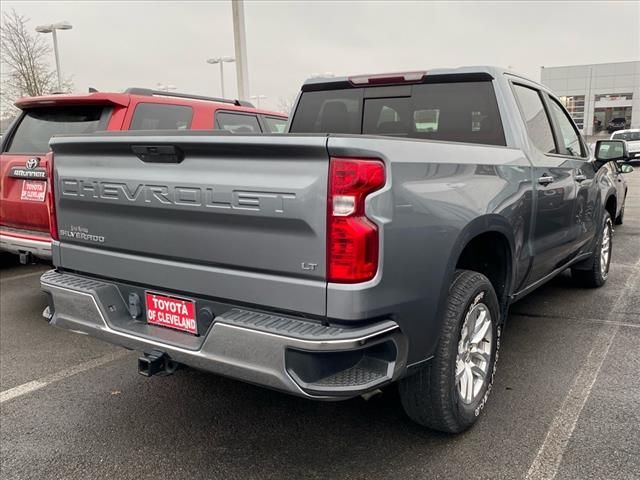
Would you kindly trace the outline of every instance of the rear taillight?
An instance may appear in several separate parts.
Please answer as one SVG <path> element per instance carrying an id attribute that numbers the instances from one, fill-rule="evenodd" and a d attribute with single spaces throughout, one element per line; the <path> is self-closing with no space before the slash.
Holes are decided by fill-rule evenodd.
<path id="1" fill-rule="evenodd" d="M 385 169 L 382 161 L 374 159 L 342 158 L 333 157 L 330 161 L 327 230 L 327 273 L 328 281 L 338 283 L 355 283 L 370 280 L 375 276 L 378 268 L 378 245 L 379 241 L 378 228 L 365 214 L 365 198 L 371 193 L 383 187 L 385 183 Z"/>
<path id="2" fill-rule="evenodd" d="M 55 209 L 54 186 L 55 182 L 54 180 L 53 159 L 53 155 L 51 152 L 46 155 L 47 184 L 48 182 L 47 195 L 47 204 L 49 220 L 49 225 L 50 235 L 53 240 L 59 240 L 58 234 L 56 213 Z"/>

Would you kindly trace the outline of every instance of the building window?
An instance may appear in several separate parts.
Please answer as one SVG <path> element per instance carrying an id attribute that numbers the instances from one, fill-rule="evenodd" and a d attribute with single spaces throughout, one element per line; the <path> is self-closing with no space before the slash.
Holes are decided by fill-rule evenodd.
<path id="1" fill-rule="evenodd" d="M 560 96 L 560 100 L 563 105 L 567 110 L 576 124 L 577 128 L 583 131 L 584 124 L 585 96 Z"/>
<path id="2" fill-rule="evenodd" d="M 595 95 L 595 102 L 604 101 L 627 100 L 633 100 L 633 93 L 612 93 L 610 94 L 603 94 Z"/>

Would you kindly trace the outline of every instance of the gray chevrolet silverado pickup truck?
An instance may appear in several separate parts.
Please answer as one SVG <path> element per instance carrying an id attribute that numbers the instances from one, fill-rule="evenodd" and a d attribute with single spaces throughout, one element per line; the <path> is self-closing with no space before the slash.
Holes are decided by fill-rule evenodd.
<path id="1" fill-rule="evenodd" d="M 401 401 L 408 415 L 422 425 L 448 432 L 460 432 L 474 424 L 490 394 L 509 305 L 567 268 L 582 286 L 599 287 L 608 279 L 614 221 L 620 217 L 627 188 L 616 160 L 625 158 L 625 142 L 601 141 L 593 156 L 560 101 L 543 86 L 504 70 L 482 67 L 312 80 L 303 85 L 285 135 L 228 135 L 211 132 L 144 132 L 55 137 L 51 142 L 54 170 L 50 186 L 54 269 L 42 275 L 41 283 L 50 300 L 44 315 L 53 325 L 90 335 L 142 353 L 137 364 L 141 374 L 170 373 L 181 364 L 312 399 L 337 400 L 362 395 L 398 380 Z"/>

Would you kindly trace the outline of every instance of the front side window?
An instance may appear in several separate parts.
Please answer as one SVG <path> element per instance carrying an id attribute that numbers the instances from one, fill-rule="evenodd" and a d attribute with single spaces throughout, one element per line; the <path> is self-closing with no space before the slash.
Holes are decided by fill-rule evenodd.
<path id="1" fill-rule="evenodd" d="M 190 128 L 193 114 L 192 108 L 187 106 L 155 103 L 140 103 L 136 107 L 131 124 L 130 130 L 182 130 Z"/>
<path id="2" fill-rule="evenodd" d="M 520 106 L 521 114 L 526 125 L 528 135 L 532 143 L 540 150 L 545 153 L 557 153 L 551 126 L 538 91 L 534 89 L 520 85 L 514 83 L 513 90 Z"/>
<path id="3" fill-rule="evenodd" d="M 15 132 L 7 151 L 11 153 L 46 153 L 49 149 L 49 141 L 53 135 L 93 133 L 98 130 L 105 130 L 107 119 L 103 112 L 107 113 L 104 106 L 56 106 L 54 107 L 37 107 L 26 111 Z"/>
<path id="4" fill-rule="evenodd" d="M 560 96 L 559 99 L 563 106 L 564 106 L 579 129 L 584 129 L 584 118 L 585 96 Z"/>
<path id="5" fill-rule="evenodd" d="M 248 114 L 240 114 L 225 112 L 216 112 L 216 122 L 219 129 L 225 130 L 235 134 L 254 133 L 261 133 L 261 129 L 256 116 Z"/>
<path id="6" fill-rule="evenodd" d="M 555 99 L 551 98 L 550 104 L 551 106 L 551 113 L 560 128 L 562 138 L 560 138 L 565 150 L 569 155 L 577 157 L 583 157 L 582 145 L 579 136 L 567 114 Z"/>

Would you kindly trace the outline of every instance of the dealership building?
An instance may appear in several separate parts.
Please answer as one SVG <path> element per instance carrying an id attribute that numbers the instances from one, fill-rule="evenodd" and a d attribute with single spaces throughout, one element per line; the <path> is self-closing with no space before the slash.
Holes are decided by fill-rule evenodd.
<path id="1" fill-rule="evenodd" d="M 607 134 L 607 124 L 613 119 L 625 118 L 627 128 L 640 128 L 640 61 L 553 67 L 541 67 L 541 82 L 559 96 L 582 132 L 586 135 Z"/>

